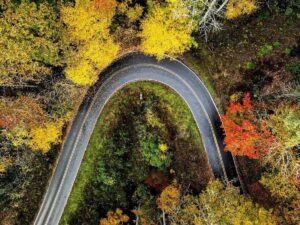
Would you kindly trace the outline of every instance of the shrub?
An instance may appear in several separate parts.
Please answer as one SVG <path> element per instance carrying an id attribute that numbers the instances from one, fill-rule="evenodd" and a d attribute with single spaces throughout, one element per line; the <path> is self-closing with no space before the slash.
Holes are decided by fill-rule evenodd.
<path id="1" fill-rule="evenodd" d="M 254 70 L 256 68 L 256 64 L 253 62 L 247 62 L 245 66 L 246 69 L 250 70 Z"/>
<path id="2" fill-rule="evenodd" d="M 147 133 L 148 134 L 143 134 L 140 138 L 140 145 L 142 154 L 145 159 L 150 165 L 155 167 L 161 170 L 163 170 L 169 166 L 171 166 L 170 165 L 172 161 L 172 153 L 168 152 L 168 148 L 162 148 L 158 147 L 161 145 L 159 138 L 154 136 L 153 134 Z"/>
<path id="3" fill-rule="evenodd" d="M 265 56 L 270 53 L 273 49 L 273 45 L 271 44 L 266 44 L 262 46 L 259 50 L 259 55 L 261 56 Z"/>
<path id="4" fill-rule="evenodd" d="M 300 83 L 300 63 L 299 61 L 295 61 L 297 62 L 294 62 L 287 64 L 285 68 L 287 72 L 288 71 L 292 76 L 292 80 L 298 83 Z"/>

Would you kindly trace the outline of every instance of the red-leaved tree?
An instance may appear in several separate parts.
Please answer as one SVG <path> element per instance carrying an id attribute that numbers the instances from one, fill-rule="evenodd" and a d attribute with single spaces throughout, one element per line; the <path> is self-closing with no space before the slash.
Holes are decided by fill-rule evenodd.
<path id="1" fill-rule="evenodd" d="M 230 102 L 230 104 L 226 112 L 226 114 L 221 117 L 226 136 L 224 141 L 225 145 L 225 151 L 230 151 L 233 155 L 246 156 L 250 158 L 257 159 L 261 155 L 267 153 L 273 139 L 273 138 L 268 131 L 263 121 L 259 121 L 256 119 L 250 97 L 250 93 L 246 93 L 241 103 Z"/>

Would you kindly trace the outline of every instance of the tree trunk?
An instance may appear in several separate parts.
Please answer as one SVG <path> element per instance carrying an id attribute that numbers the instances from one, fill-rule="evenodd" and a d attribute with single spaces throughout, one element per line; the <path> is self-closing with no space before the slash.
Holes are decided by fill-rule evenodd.
<path id="1" fill-rule="evenodd" d="M 166 221 L 165 214 L 164 210 L 162 211 L 163 213 L 163 225 L 166 225 Z"/>

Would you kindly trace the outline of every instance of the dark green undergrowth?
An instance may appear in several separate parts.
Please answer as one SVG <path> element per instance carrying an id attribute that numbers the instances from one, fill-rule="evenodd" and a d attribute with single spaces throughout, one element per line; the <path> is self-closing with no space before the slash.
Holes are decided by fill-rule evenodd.
<path id="1" fill-rule="evenodd" d="M 155 203 L 155 199 L 163 188 L 173 182 L 179 182 L 183 189 L 188 189 L 192 192 L 199 193 L 212 176 L 201 141 L 199 133 L 193 117 L 186 104 L 177 94 L 165 86 L 150 82 L 140 82 L 130 84 L 116 93 L 108 103 L 102 112 L 91 138 L 71 194 L 60 223 L 64 225 L 69 224 L 98 224 L 100 219 L 105 216 L 108 211 L 120 208 L 133 219 L 132 210 L 138 207 L 143 207 L 153 222 L 157 222 L 159 218 Z M 167 150 L 162 150 L 163 145 L 167 146 Z"/>

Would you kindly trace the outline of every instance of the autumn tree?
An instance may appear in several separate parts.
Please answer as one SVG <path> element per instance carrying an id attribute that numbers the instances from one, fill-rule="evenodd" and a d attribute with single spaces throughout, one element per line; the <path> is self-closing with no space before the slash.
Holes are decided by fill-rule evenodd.
<path id="1" fill-rule="evenodd" d="M 187 4 L 189 15 L 191 19 L 195 26 L 195 30 L 196 30 L 205 35 L 206 39 L 207 38 L 207 34 L 212 31 L 217 31 L 221 29 L 222 24 L 220 18 L 222 18 L 223 17 L 224 9 L 226 6 L 227 0 L 222 1 L 212 0 L 203 1 L 201 0 L 186 0 Z"/>
<path id="2" fill-rule="evenodd" d="M 1 53 L 0 58 L 0 84 L 21 83 L 28 81 L 39 81 L 47 75 L 52 74 L 52 68 L 61 65 L 61 57 L 59 53 L 61 48 L 60 25 L 56 11 L 47 3 L 42 3 L 38 5 L 35 3 L 28 3 L 23 1 L 18 5 L 14 5 L 7 1 L 3 10 L 0 16 L 0 49 Z"/>
<path id="3" fill-rule="evenodd" d="M 149 222 L 149 218 L 148 218 L 147 214 L 144 209 L 139 207 L 140 208 L 132 210 L 132 213 L 136 216 L 135 223 L 137 225 L 149 225 L 153 223 Z"/>
<path id="4" fill-rule="evenodd" d="M 207 1 L 199 0 L 187 0 L 186 2 L 188 9 L 189 15 L 195 25 L 195 30 L 196 30 L 205 35 L 207 39 L 208 33 L 218 31 L 222 28 L 223 19 L 224 17 L 228 19 L 233 19 L 246 14 L 249 14 L 254 11 L 257 7 L 256 0 L 206 0 Z"/>
<path id="5" fill-rule="evenodd" d="M 4 135 L 6 139 L 10 140 L 13 146 L 18 147 L 25 145 L 29 146 L 33 151 L 40 151 L 45 153 L 51 149 L 51 145 L 59 143 L 61 139 L 62 129 L 64 123 L 66 118 L 60 118 L 53 120 L 49 118 L 39 102 L 31 97 L 22 96 L 16 99 L 9 99 L 9 100 L 2 98 L 0 100 L 0 106 L 1 110 L 0 119 L 0 135 Z"/>
<path id="6" fill-rule="evenodd" d="M 240 190 L 230 184 L 225 187 L 220 181 L 214 180 L 216 181 L 210 181 L 206 189 L 198 196 L 187 195 L 183 197 L 183 202 L 177 214 L 175 214 L 171 219 L 173 225 L 183 225 L 187 224 L 191 225 L 208 224 L 226 224 L 233 225 L 238 224 L 261 225 L 261 224 L 268 225 L 273 225 L 277 224 L 277 218 L 273 215 L 271 210 L 268 210 L 254 203 L 246 196 L 240 194 Z"/>
<path id="7" fill-rule="evenodd" d="M 75 85 L 70 81 L 65 79 L 60 79 L 62 80 L 57 80 L 42 91 L 44 92 L 39 93 L 38 97 L 41 103 L 47 107 L 47 112 L 51 118 L 65 118 L 65 120 L 69 120 L 74 112 L 74 107 L 82 101 L 83 93 L 85 90 Z"/>
<path id="8" fill-rule="evenodd" d="M 0 159 L 0 175 L 5 172 L 8 167 L 12 164 L 12 160 L 8 157 L 5 157 L 1 156 Z"/>
<path id="9" fill-rule="evenodd" d="M 112 17 L 114 13 L 115 2 L 111 0 L 103 1 L 84 1 L 78 0 L 74 7 L 70 6 L 65 6 L 61 8 L 63 22 L 66 24 L 65 39 L 69 46 L 66 54 L 67 60 L 67 68 L 65 69 L 65 73 L 68 79 L 79 85 L 91 85 L 96 81 L 101 70 L 111 63 L 118 53 L 119 47 L 114 41 L 110 34 L 109 27 L 110 26 Z M 106 6 L 107 10 L 103 12 L 98 8 Z"/>
<path id="10" fill-rule="evenodd" d="M 115 212 L 111 211 L 110 210 L 107 214 L 107 218 L 101 219 L 100 221 L 100 225 L 121 225 L 127 223 L 129 221 L 129 217 L 125 214 L 123 214 L 123 211 L 121 209 L 117 208 Z"/>
<path id="11" fill-rule="evenodd" d="M 141 50 L 147 54 L 154 55 L 159 59 L 162 59 L 169 55 L 170 56 L 178 54 L 181 54 L 196 44 L 194 40 L 191 35 L 193 30 L 193 26 L 189 17 L 186 5 L 183 0 L 177 0 L 173 1 L 167 1 L 166 6 L 156 5 L 152 8 L 145 20 L 142 23 L 142 30 L 141 35 L 142 41 L 141 46 Z"/>
<path id="12" fill-rule="evenodd" d="M 222 125 L 225 131 L 225 137 L 224 142 L 226 145 L 225 150 L 230 152 L 235 155 L 246 156 L 257 159 L 261 155 L 267 153 L 273 138 L 268 131 L 264 122 L 257 121 L 254 113 L 252 104 L 250 98 L 250 94 L 246 93 L 243 99 L 242 105 L 241 103 L 231 102 L 227 110 L 225 115 L 222 116 Z"/>
<path id="13" fill-rule="evenodd" d="M 156 202 L 159 209 L 160 208 L 162 210 L 163 214 L 163 224 L 166 224 L 166 221 L 165 214 L 171 215 L 174 214 L 175 211 L 178 206 L 179 206 L 180 202 L 180 196 L 181 194 L 179 188 L 178 188 L 174 184 L 170 185 L 163 190 L 160 195 Z"/>
<path id="14" fill-rule="evenodd" d="M 300 177 L 299 169 L 300 167 L 299 157 L 297 153 L 297 147 L 300 146 L 300 116 L 299 105 L 292 105 L 282 104 L 273 115 L 270 116 L 267 122 L 268 126 L 269 126 L 274 138 L 267 155 L 263 159 L 264 162 L 269 164 L 274 169 L 281 172 L 282 176 L 288 176 L 295 179 L 299 179 Z"/>
<path id="15" fill-rule="evenodd" d="M 284 215 L 284 221 L 281 223 L 288 224 L 295 224 L 299 223 L 300 213 L 299 214 L 300 196 L 300 181 L 300 162 L 298 150 L 300 143 L 299 133 L 300 125 L 300 116 L 299 105 L 294 105 L 282 104 L 273 115 L 270 116 L 268 120 L 268 124 L 274 136 L 274 139 L 267 155 L 264 156 L 261 161 L 266 165 L 267 170 L 261 177 L 260 181 L 271 193 L 277 202 L 276 207 L 281 214 Z"/>
<path id="16" fill-rule="evenodd" d="M 280 171 L 271 171 L 269 172 L 265 172 L 261 178 L 260 183 L 271 192 L 271 194 L 274 198 L 276 203 L 275 206 L 276 212 L 281 220 L 281 224 L 299 224 L 300 214 L 299 210 L 300 202 L 300 186 L 299 177 L 284 176 Z"/>
<path id="17" fill-rule="evenodd" d="M 108 15 L 114 12 L 115 8 L 117 5 L 117 4 L 116 0 L 95 0 L 91 2 L 92 7 L 93 7 L 97 10 L 106 15 Z"/>
<path id="18" fill-rule="evenodd" d="M 29 132 L 29 139 L 27 145 L 34 151 L 40 151 L 44 153 L 48 152 L 51 148 L 52 143 L 53 144 L 57 144 L 61 142 L 62 128 L 65 122 L 61 119 L 57 120 L 48 122 L 41 126 L 31 128 Z"/>
<path id="19" fill-rule="evenodd" d="M 268 124 L 271 128 L 272 132 L 282 144 L 284 148 L 290 149 L 300 145 L 300 109 L 299 111 L 300 105 L 298 104 L 291 105 L 285 104 L 283 103 L 276 111 L 274 115 L 271 115 L 269 121 L 268 119 Z"/>
<path id="20" fill-rule="evenodd" d="M 257 1 L 255 0 L 229 0 L 227 4 L 226 12 L 225 13 L 225 17 L 228 19 L 234 19 L 240 16 L 252 13 L 254 11 L 257 9 Z"/>
<path id="21" fill-rule="evenodd" d="M 22 96 L 18 98 L 3 98 L 5 97 L 0 98 L 0 106 L 1 110 L 0 119 L 0 127 L 5 131 L 10 131 L 14 129 L 19 126 L 25 126 L 25 125 L 33 127 L 34 126 L 39 126 L 37 125 L 42 124 L 47 120 L 46 115 L 41 105 L 34 98 L 27 96 Z"/>

